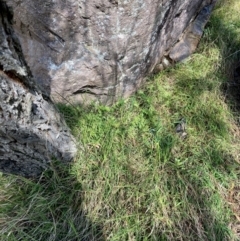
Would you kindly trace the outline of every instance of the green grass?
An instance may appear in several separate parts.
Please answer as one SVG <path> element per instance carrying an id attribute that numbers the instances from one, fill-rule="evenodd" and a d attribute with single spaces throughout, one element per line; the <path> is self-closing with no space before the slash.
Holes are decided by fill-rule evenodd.
<path id="1" fill-rule="evenodd" d="M 226 97 L 222 87 L 227 84 L 231 66 L 239 59 L 240 39 L 240 2 L 236 0 L 223 1 L 215 10 L 197 52 L 182 64 L 177 64 L 173 69 L 168 69 L 149 79 L 144 88 L 127 100 L 123 100 L 110 107 L 93 105 L 86 107 L 59 106 L 75 136 L 79 142 L 79 152 L 73 164 L 65 168 L 58 163 L 53 165 L 54 171 L 47 171 L 37 183 L 26 179 L 9 175 L 0 177 L 0 239 L 5 241 L 26 240 L 59 241 L 90 240 L 132 241 L 163 240 L 198 240 L 207 241 L 238 240 L 230 224 L 236 222 L 228 202 L 228 194 L 232 184 L 237 185 L 239 181 L 239 156 L 240 138 L 237 134 L 236 113 L 231 96 Z M 188 138 L 182 140 L 175 131 L 175 125 L 182 118 L 186 118 Z"/>

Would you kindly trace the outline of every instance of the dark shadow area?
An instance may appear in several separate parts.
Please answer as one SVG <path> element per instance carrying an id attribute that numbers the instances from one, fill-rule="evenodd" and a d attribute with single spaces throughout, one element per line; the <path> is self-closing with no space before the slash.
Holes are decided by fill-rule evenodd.
<path id="1" fill-rule="evenodd" d="M 69 174 L 69 166 L 63 165 L 57 161 L 52 164 L 52 171 L 48 171 L 44 172 L 39 180 L 21 178 L 10 175 L 6 175 L 1 176 L 1 187 L 4 182 L 11 183 L 5 196 L 5 200 L 2 195 L 6 187 L 2 188 L 0 204 L 1 215 L 0 230 L 1 240 L 21 240 L 28 241 L 32 240 L 47 241 L 101 241 L 105 240 L 103 236 L 101 224 L 91 222 L 86 213 L 82 208 L 82 196 L 84 192 L 80 184 L 73 175 Z"/>
<path id="2" fill-rule="evenodd" d="M 81 114 L 81 109 L 85 108 L 84 107 L 71 105 L 60 104 L 56 104 L 58 110 L 59 110 L 61 114 L 64 118 L 67 124 L 71 130 L 78 126 Z M 89 111 L 91 108 L 91 106 L 88 106 Z"/>
<path id="3" fill-rule="evenodd" d="M 211 33 L 212 33 L 209 37 L 209 41 L 214 42 L 218 47 L 221 52 L 222 63 L 219 68 L 219 72 L 222 73 L 222 78 L 225 78 L 225 82 L 221 86 L 222 91 L 226 98 L 226 101 L 236 115 L 240 115 L 240 48 L 239 31 L 235 31 L 240 28 L 240 25 L 238 24 L 230 26 L 224 23 L 222 19 L 216 15 L 212 15 L 209 22 L 205 28 L 210 28 Z M 224 4 L 227 4 L 227 1 L 222 0 L 216 8 L 220 7 Z"/>
<path id="4" fill-rule="evenodd" d="M 240 55 L 238 55 L 238 56 L 231 66 L 229 66 L 229 72 L 227 73 L 228 79 L 228 81 L 227 82 L 223 84 L 222 89 L 233 111 L 238 113 L 236 114 L 239 114 L 240 112 Z"/>

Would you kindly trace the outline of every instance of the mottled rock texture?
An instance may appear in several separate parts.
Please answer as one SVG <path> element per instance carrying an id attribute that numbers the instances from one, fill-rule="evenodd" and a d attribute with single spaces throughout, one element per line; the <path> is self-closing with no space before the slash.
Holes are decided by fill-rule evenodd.
<path id="1" fill-rule="evenodd" d="M 11 25 L 12 17 L 11 13 L 4 2 L 0 0 L 0 171 L 16 174 L 28 177 L 36 177 L 40 175 L 44 169 L 49 168 L 53 158 L 66 162 L 70 161 L 73 157 L 76 151 L 76 146 L 74 140 L 60 115 L 49 98 L 40 91 L 33 78 L 30 71 L 25 62 L 19 41 L 13 30 Z"/>
<path id="2" fill-rule="evenodd" d="M 180 61 L 191 54 L 195 49 L 203 32 L 204 27 L 216 0 L 43 0 L 7 0 L 7 4 L 12 8 L 14 29 L 20 41 L 25 59 L 35 78 L 44 90 L 53 97 L 54 101 L 70 101 L 74 103 L 85 103 L 95 100 L 109 104 L 120 98 L 129 96 L 141 86 L 147 75 L 160 70 L 176 61 Z"/>

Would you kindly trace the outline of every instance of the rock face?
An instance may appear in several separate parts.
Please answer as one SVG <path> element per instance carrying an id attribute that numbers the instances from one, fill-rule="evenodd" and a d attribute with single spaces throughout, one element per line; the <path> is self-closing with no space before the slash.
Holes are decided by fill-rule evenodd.
<path id="1" fill-rule="evenodd" d="M 76 152 L 76 148 L 74 140 L 64 122 L 49 98 L 40 91 L 33 79 L 30 71 L 25 62 L 20 45 L 11 25 L 12 18 L 11 13 L 4 2 L 0 0 L 0 171 L 22 175 L 28 177 L 34 177 L 39 176 L 44 169 L 49 168 L 52 158 L 67 162 L 71 160 Z"/>
<path id="2" fill-rule="evenodd" d="M 7 0 L 7 5 L 12 8 L 14 29 L 20 41 L 26 61 L 34 77 L 43 89 L 56 101 L 63 102 L 67 100 L 74 103 L 85 103 L 94 100 L 109 104 L 118 98 L 127 97 L 139 88 L 149 74 L 162 69 L 188 56 L 195 50 L 216 0 L 78 0 Z"/>

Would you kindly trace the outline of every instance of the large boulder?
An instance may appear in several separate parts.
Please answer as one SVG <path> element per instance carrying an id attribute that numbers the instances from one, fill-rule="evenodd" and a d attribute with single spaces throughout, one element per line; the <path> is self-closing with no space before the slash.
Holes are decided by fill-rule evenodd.
<path id="1" fill-rule="evenodd" d="M 195 50 L 216 0 L 79 0 L 7 0 L 7 4 L 11 8 L 13 15 L 13 27 L 20 41 L 25 59 L 34 77 L 43 89 L 57 102 L 69 101 L 73 103 L 86 103 L 95 100 L 105 103 L 111 103 L 118 98 L 127 97 L 137 90 L 144 82 L 146 76 L 187 57 Z"/>
<path id="2" fill-rule="evenodd" d="M 11 13 L 4 2 L 0 0 L 0 171 L 21 175 L 27 177 L 36 177 L 40 175 L 43 170 L 50 168 L 53 158 L 60 160 L 58 161 L 68 162 L 72 160 L 76 151 L 76 145 L 74 139 L 64 121 L 51 101 L 48 96 L 41 92 L 34 80 L 28 67 L 25 62 L 18 39 L 13 30 L 11 25 L 12 17 Z"/>

